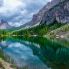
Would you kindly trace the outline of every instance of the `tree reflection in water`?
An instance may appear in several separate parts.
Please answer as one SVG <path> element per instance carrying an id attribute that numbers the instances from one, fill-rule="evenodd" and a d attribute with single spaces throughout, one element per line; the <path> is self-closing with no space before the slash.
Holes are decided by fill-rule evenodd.
<path id="1" fill-rule="evenodd" d="M 53 69 L 69 69 L 69 47 L 67 46 L 62 46 L 60 42 L 60 44 L 58 43 L 56 43 L 52 41 L 45 38 L 39 37 L 23 38 L 25 37 L 21 38 L 23 37 L 14 37 L 10 39 L 7 40 L 12 41 L 18 42 L 26 46 L 27 46 L 32 49 L 33 53 L 33 55 L 37 56 L 42 62 L 50 68 Z M 0 51 L 2 52 L 1 52 L 0 53 L 1 54 L 0 56 L 1 57 L 2 54 L 3 55 L 3 51 L 3 49 L 7 47 L 6 45 L 6 47 L 2 47 Z M 3 56 L 2 57 L 5 57 Z"/>

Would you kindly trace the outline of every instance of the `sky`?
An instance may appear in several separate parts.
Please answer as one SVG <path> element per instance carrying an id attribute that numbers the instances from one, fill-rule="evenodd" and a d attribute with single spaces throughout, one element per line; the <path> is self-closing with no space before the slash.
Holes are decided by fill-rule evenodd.
<path id="1" fill-rule="evenodd" d="M 26 23 L 32 19 L 33 14 L 35 14 L 48 2 L 52 0 L 0 0 L 0 19 L 4 19 L 8 21 L 8 23 L 12 26 L 16 26 L 17 27 L 21 25 Z"/>

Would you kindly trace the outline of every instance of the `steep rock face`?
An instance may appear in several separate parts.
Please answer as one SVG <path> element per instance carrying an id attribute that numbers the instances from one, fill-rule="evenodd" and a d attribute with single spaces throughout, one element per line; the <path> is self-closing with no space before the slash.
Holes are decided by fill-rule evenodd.
<path id="1" fill-rule="evenodd" d="M 69 0 L 52 0 L 52 1 L 46 4 L 37 14 L 33 15 L 33 16 L 32 20 L 26 25 L 30 25 L 31 26 L 36 24 L 39 23 L 43 24 L 44 23 L 49 24 L 53 22 L 55 21 L 53 20 L 57 20 L 59 22 L 64 23 L 68 23 L 69 21 Z"/>
<path id="2" fill-rule="evenodd" d="M 47 11 L 49 12 L 45 12 L 43 18 L 42 19 L 42 23 L 44 23 L 49 24 L 54 22 L 54 20 L 55 20 L 60 23 L 68 23 L 69 21 L 69 1 L 67 0 L 64 1 L 53 7 L 49 10 Z"/>

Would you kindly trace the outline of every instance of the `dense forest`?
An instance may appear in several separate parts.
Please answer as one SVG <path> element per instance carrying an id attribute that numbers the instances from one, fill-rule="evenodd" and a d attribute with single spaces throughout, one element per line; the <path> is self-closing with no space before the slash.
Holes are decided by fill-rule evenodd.
<path id="1" fill-rule="evenodd" d="M 44 25 L 38 25 L 38 26 L 26 29 L 22 29 L 15 31 L 12 32 L 12 35 L 21 35 L 28 36 L 37 35 L 41 36 L 47 34 L 48 32 L 52 32 L 51 31 L 60 27 L 65 24 L 58 23 L 54 23 L 49 25 L 42 24 Z"/>
<path id="2" fill-rule="evenodd" d="M 12 32 L 10 28 L 10 30 L 0 30 L 0 35 L 1 37 L 6 36 L 24 36 L 28 37 L 33 36 L 41 36 L 48 35 L 49 37 L 53 37 L 57 35 L 59 31 L 59 34 L 61 31 L 63 35 L 63 32 L 67 32 L 69 30 L 69 24 L 65 24 L 59 23 L 55 21 L 55 22 L 49 25 L 44 25 L 46 24 L 39 25 L 35 27 L 32 27 L 25 29 L 22 28 L 18 30 L 12 30 Z M 67 34 L 68 34 L 69 33 L 67 33 Z"/>

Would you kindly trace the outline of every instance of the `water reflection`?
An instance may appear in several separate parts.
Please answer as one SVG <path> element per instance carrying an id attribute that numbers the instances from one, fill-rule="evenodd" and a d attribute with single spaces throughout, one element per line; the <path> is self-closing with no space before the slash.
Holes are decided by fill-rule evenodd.
<path id="1" fill-rule="evenodd" d="M 0 43 L 0 47 L 4 48 L 3 49 L 3 53 L 4 52 L 8 55 L 13 59 L 15 64 L 20 68 L 21 67 L 27 67 L 27 69 L 39 69 L 37 68 L 41 69 L 44 68 L 42 69 L 47 69 L 47 67 L 37 56 L 33 54 L 33 50 L 29 47 L 29 44 L 25 44 L 27 43 L 23 41 L 23 42 L 24 43 L 13 40 L 8 39 L 5 41 L 1 41 Z"/>
<path id="2" fill-rule="evenodd" d="M 0 47 L 3 48 L 3 52 L 4 52 L 11 57 L 14 61 L 14 62 L 19 68 L 22 67 L 26 69 L 69 69 L 69 49 L 68 45 L 67 47 L 60 45 L 62 44 L 55 43 L 45 38 L 36 37 L 34 38 L 19 38 L 21 37 L 18 38 L 14 39 L 16 38 L 10 39 L 12 38 L 4 40 L 0 42 Z"/>

